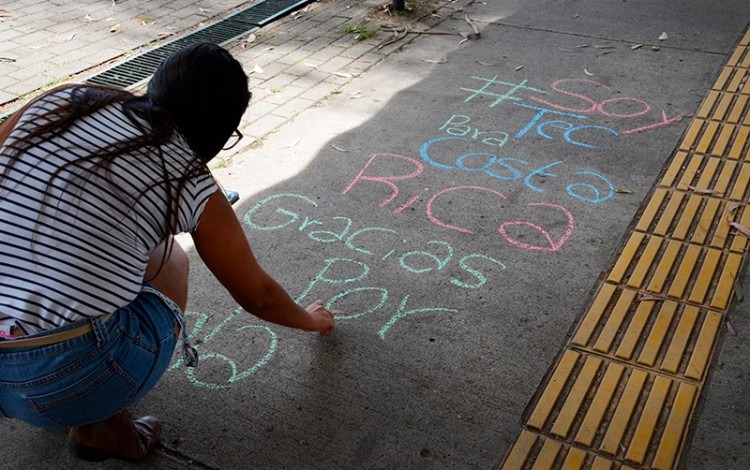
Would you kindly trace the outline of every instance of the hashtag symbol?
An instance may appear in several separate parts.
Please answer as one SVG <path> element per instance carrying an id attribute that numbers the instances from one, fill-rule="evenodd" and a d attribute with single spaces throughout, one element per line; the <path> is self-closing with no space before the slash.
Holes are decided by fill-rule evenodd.
<path id="1" fill-rule="evenodd" d="M 473 93 L 464 100 L 468 102 L 479 96 L 488 96 L 496 98 L 489 106 L 491 109 L 504 101 L 509 100 L 519 101 L 522 99 L 513 95 L 517 90 L 525 90 L 545 94 L 547 92 L 535 88 L 525 86 L 528 80 L 524 80 L 517 84 L 510 83 L 497 80 L 497 75 L 492 78 L 487 78 L 472 76 L 471 78 L 485 83 L 480 89 L 461 88 L 461 90 Z M 489 89 L 495 85 L 500 86 L 506 86 L 511 87 L 503 94 L 497 93 Z"/>

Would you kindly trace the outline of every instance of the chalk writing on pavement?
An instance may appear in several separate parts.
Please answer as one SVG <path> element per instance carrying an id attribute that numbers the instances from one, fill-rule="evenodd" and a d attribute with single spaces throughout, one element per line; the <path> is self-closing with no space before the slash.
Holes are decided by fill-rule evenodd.
<path id="1" fill-rule="evenodd" d="M 599 148 L 633 134 L 657 129 L 677 121 L 641 99 L 617 96 L 610 86 L 588 79 L 562 79 L 551 82 L 547 88 L 529 85 L 528 80 L 507 82 L 495 77 L 469 76 L 466 86 L 459 87 L 466 109 L 440 117 L 434 123 L 435 133 L 408 154 L 377 152 L 362 157 L 363 165 L 354 168 L 348 181 L 339 190 L 341 198 L 354 196 L 384 212 L 393 216 L 394 223 L 374 225 L 360 222 L 372 219 L 361 214 L 331 213 L 308 195 L 292 192 L 273 193 L 251 206 L 241 219 L 250 232 L 268 232 L 327 246 L 327 255 L 321 256 L 314 275 L 294 299 L 301 304 L 321 298 L 329 310 L 346 312 L 335 316 L 340 323 L 368 318 L 380 340 L 386 341 L 395 330 L 427 316 L 448 318 L 461 314 L 457 306 L 436 304 L 432 296 L 418 293 L 422 278 L 444 283 L 446 289 L 470 291 L 497 287 L 509 268 L 503 257 L 504 250 L 520 250 L 554 257 L 573 239 L 576 223 L 571 204 L 601 206 L 613 200 L 616 186 L 607 176 L 582 164 L 558 159 L 539 162 L 540 155 L 525 156 L 513 150 L 515 143 L 552 142 L 571 147 L 588 158 L 606 158 Z M 268 363 L 278 350 L 278 336 L 270 325 L 248 325 L 243 310 L 237 308 L 212 328 L 207 328 L 210 316 L 189 311 L 193 324 L 191 335 L 206 371 L 186 369 L 187 378 L 196 386 L 212 389 L 228 388 L 252 375 Z M 509 107 L 521 121 L 482 126 L 468 112 L 475 105 L 497 110 Z M 422 217 L 433 237 L 425 241 L 410 240 L 409 231 L 399 229 L 398 217 Z M 235 360 L 221 348 L 234 335 L 246 342 L 252 336 L 253 356 Z M 395 294 L 394 286 L 380 285 L 376 279 L 389 279 L 393 276 L 374 276 L 375 270 L 389 270 L 411 279 L 415 288 Z M 462 250 L 461 237 L 476 235 L 479 229 L 487 237 L 487 223 L 492 237 L 482 253 Z M 463 175 L 462 184 L 444 184 L 449 174 Z M 522 203 L 508 196 L 520 191 L 530 196 Z M 469 212 L 465 208 L 470 199 L 478 206 Z M 178 358 L 170 370 L 183 365 Z M 483 216 L 492 213 L 492 222 Z"/>

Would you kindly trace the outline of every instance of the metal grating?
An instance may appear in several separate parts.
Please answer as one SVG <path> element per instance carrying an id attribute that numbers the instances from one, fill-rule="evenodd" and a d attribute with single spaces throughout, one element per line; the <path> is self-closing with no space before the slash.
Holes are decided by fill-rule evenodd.
<path id="1" fill-rule="evenodd" d="M 92 84 L 112 86 L 125 89 L 131 89 L 148 79 L 163 61 L 173 53 L 193 44 L 207 42 L 223 45 L 243 35 L 253 31 L 290 12 L 310 2 L 312 0 L 264 0 L 253 4 L 243 10 L 208 26 L 195 31 L 142 54 L 133 57 L 88 79 L 87 82 Z"/>

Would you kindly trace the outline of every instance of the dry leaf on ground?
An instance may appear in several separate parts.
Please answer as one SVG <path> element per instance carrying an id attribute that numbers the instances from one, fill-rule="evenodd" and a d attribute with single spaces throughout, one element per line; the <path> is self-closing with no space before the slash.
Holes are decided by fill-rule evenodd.
<path id="1" fill-rule="evenodd" d="M 655 301 L 662 300 L 658 297 L 654 296 L 650 296 L 644 295 L 646 296 L 642 296 L 637 300 L 642 301 Z"/>
<path id="2" fill-rule="evenodd" d="M 694 186 L 688 186 L 688 189 L 700 194 L 705 194 L 709 195 L 714 194 L 722 194 L 718 192 L 718 191 L 710 189 L 703 188 L 699 188 Z"/>
<path id="3" fill-rule="evenodd" d="M 728 222 L 729 225 L 734 228 L 744 236 L 748 238 L 750 238 L 750 228 L 736 222 Z"/>

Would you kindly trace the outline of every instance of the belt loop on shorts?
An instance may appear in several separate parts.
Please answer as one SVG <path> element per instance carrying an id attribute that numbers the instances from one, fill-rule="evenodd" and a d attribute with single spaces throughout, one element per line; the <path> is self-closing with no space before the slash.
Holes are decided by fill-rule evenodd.
<path id="1" fill-rule="evenodd" d="M 97 345 L 98 346 L 105 344 L 108 337 L 108 332 L 105 326 L 102 321 L 101 317 L 95 317 L 90 320 L 91 324 L 92 330 L 96 339 Z"/>

